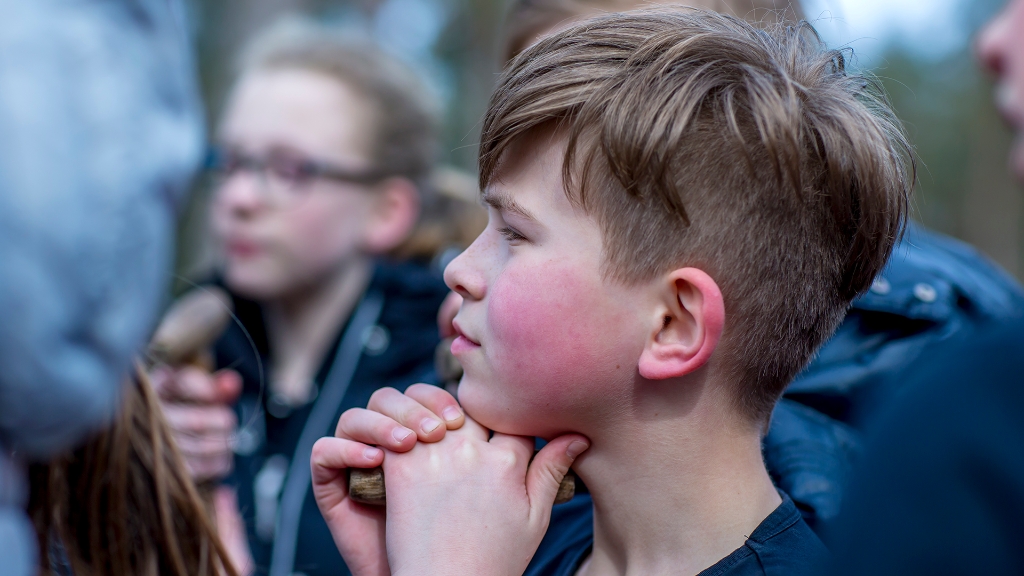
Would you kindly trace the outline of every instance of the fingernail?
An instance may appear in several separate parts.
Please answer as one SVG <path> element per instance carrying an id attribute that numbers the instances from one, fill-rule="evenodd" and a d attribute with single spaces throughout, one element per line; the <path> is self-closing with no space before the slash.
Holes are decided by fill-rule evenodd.
<path id="1" fill-rule="evenodd" d="M 583 441 L 578 440 L 573 442 L 568 446 L 566 450 L 566 454 L 569 458 L 574 460 L 581 453 L 589 448 L 589 444 Z"/>
<path id="2" fill-rule="evenodd" d="M 462 416 L 462 412 L 457 408 L 453 406 L 449 406 L 443 410 L 442 414 L 446 421 L 450 421 L 449 422 L 457 420 Z"/>
<path id="3" fill-rule="evenodd" d="M 428 418 L 423 420 L 421 424 L 421 428 L 425 433 L 429 433 L 438 428 L 441 424 L 441 422 L 432 418 Z"/>
<path id="4" fill-rule="evenodd" d="M 393 437 L 397 442 L 401 442 L 414 433 L 410 430 L 405 428 L 397 428 L 393 430 Z"/>
<path id="5" fill-rule="evenodd" d="M 368 447 L 364 449 L 364 458 L 367 460 L 375 460 L 381 452 L 381 450 L 377 448 L 372 447 Z"/>

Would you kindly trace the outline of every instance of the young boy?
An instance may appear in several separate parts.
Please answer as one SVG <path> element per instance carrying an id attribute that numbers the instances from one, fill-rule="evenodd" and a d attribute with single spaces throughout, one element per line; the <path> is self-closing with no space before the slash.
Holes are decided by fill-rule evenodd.
<path id="1" fill-rule="evenodd" d="M 972 332 L 988 321 L 1002 322 L 1024 306 L 1024 291 L 1019 283 L 974 248 L 915 223 L 908 223 L 908 229 L 869 291 L 855 299 L 833 337 L 821 347 L 815 359 L 787 386 L 786 393 L 773 412 L 771 425 L 762 442 L 762 452 L 773 481 L 792 498 L 810 527 L 818 532 L 838 514 L 850 471 L 862 453 L 864 425 L 889 407 L 888 398 L 905 385 L 900 373 L 919 357 L 937 356 L 936 344 L 948 338 Z M 804 18 L 800 0 L 514 0 L 503 25 L 504 51 L 508 61 L 528 46 L 583 19 L 603 12 L 632 10 L 658 4 L 684 4 L 712 9 L 762 25 L 784 19 L 794 22 Z"/>
<path id="2" fill-rule="evenodd" d="M 791 28 L 765 32 L 735 18 L 702 11 L 661 9 L 600 17 L 542 40 L 517 57 L 503 75 L 485 118 L 480 154 L 481 184 L 491 220 L 483 235 L 446 269 L 446 282 L 465 299 L 455 322 L 459 336 L 451 348 L 466 369 L 458 393 L 467 418 L 439 388 L 378 391 L 367 410 L 350 410 L 340 419 L 336 438 L 319 440 L 312 457 L 314 493 L 352 573 L 523 573 L 550 574 L 797 574 L 809 572 L 826 552 L 789 498 L 774 488 L 762 460 L 760 442 L 773 406 L 787 384 L 838 324 L 851 300 L 869 286 L 902 230 L 910 186 L 907 143 L 892 115 L 858 77 L 847 75 L 841 53 L 825 51 L 809 28 Z M 593 499 L 592 524 L 581 526 L 582 513 L 562 515 L 541 547 L 559 480 L 571 464 Z M 342 468 L 382 465 L 387 479 L 387 513 L 357 505 L 347 498 Z M 550 440 L 531 462 L 534 435 Z"/>

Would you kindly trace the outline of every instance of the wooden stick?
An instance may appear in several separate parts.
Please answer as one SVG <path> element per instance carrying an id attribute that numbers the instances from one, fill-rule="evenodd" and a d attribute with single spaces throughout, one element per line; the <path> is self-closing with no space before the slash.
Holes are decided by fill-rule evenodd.
<path id="1" fill-rule="evenodd" d="M 372 469 L 358 469 L 352 468 L 348 469 L 348 479 L 349 495 L 352 500 L 364 504 L 383 507 L 386 503 L 385 482 L 383 470 L 380 466 Z M 575 474 L 570 470 L 563 479 L 559 487 L 554 503 L 559 504 L 567 502 L 575 496 Z"/>

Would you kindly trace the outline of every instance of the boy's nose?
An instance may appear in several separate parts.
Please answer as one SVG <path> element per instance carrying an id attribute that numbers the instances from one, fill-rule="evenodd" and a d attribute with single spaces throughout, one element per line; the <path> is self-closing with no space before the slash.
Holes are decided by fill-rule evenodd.
<path id="1" fill-rule="evenodd" d="M 480 238 L 478 237 L 467 249 L 449 263 L 444 272 L 444 280 L 449 288 L 467 300 L 479 300 L 484 297 L 486 290 L 486 282 L 476 262 L 479 249 Z"/>

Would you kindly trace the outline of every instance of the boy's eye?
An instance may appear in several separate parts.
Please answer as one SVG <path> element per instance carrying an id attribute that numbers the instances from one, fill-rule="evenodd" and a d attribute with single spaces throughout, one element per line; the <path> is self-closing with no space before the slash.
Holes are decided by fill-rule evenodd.
<path id="1" fill-rule="evenodd" d="M 513 242 L 526 240 L 525 236 L 524 236 L 516 230 L 510 227 L 506 226 L 498 230 L 500 234 L 505 237 L 506 241 Z"/>

